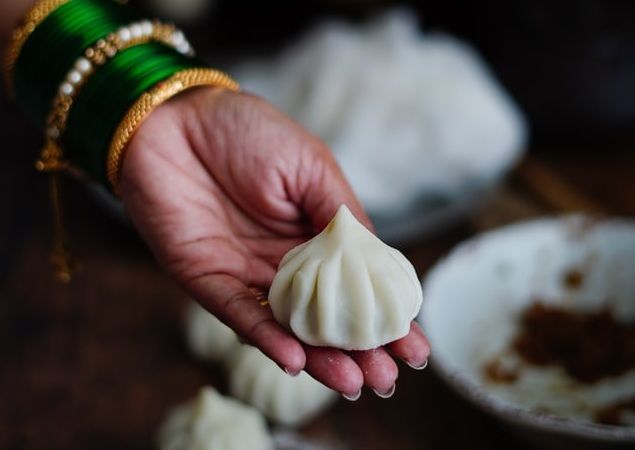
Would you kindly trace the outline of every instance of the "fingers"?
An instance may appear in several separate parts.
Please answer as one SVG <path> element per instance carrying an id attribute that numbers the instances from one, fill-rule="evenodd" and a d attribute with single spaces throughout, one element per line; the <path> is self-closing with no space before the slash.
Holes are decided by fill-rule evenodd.
<path id="1" fill-rule="evenodd" d="M 359 365 L 364 377 L 364 383 L 376 393 L 379 397 L 386 398 L 392 396 L 395 390 L 396 382 L 398 375 L 398 368 L 393 359 L 384 348 L 372 349 L 374 350 L 351 352 L 352 359 Z"/>
<path id="2" fill-rule="evenodd" d="M 350 400 L 355 400 L 360 397 L 362 385 L 366 385 L 380 397 L 389 398 L 395 393 L 398 368 L 393 358 L 386 349 L 381 348 L 365 351 L 354 351 L 347 355 L 342 352 L 332 349 L 314 348 L 305 348 L 307 359 L 306 370 L 328 386 L 341 392 Z M 387 345 L 388 350 L 396 357 L 402 359 L 410 366 L 416 369 L 423 369 L 427 363 L 427 359 L 430 352 L 430 346 L 420 327 L 412 321 L 409 334 L 403 338 Z"/>
<path id="3" fill-rule="evenodd" d="M 391 343 L 386 346 L 392 353 L 396 357 L 401 359 L 412 368 L 419 369 L 425 368 L 430 351 L 430 346 L 427 339 L 418 324 L 413 321 L 408 335 L 398 340 Z"/>
<path id="4" fill-rule="evenodd" d="M 361 394 L 361 390 L 364 384 L 364 376 L 361 369 L 353 359 L 342 351 L 331 348 L 314 347 L 305 345 L 306 363 L 305 370 L 316 379 L 332 389 L 341 393 L 351 400 L 356 400 Z"/>
<path id="5" fill-rule="evenodd" d="M 398 377 L 398 368 L 393 358 L 384 347 L 372 350 L 351 352 L 350 356 L 357 364 L 363 375 L 363 383 L 373 390 L 379 397 L 388 398 L 394 394 L 396 387 L 396 381 Z M 411 367 L 417 369 L 425 368 L 430 351 L 429 343 L 418 324 L 412 322 L 407 336 L 385 346 L 394 356 L 403 360 Z"/>
<path id="6" fill-rule="evenodd" d="M 286 371 L 290 373 L 298 373 L 304 368 L 306 359 L 303 348 L 297 340 L 274 320 L 270 308 L 262 305 L 254 293 L 241 282 L 234 277 L 224 274 L 211 274 L 195 280 L 188 287 L 194 297 L 208 310 L 215 315 L 249 343 L 257 347 Z"/>
<path id="7" fill-rule="evenodd" d="M 374 391 L 379 397 L 388 398 L 394 394 L 396 387 L 396 381 L 398 377 L 398 368 L 395 362 L 388 352 L 382 348 L 365 351 L 355 351 L 348 354 L 336 349 L 305 346 L 306 361 L 305 370 L 318 380 L 327 386 L 341 393 L 349 400 L 356 400 L 360 397 L 362 388 L 365 385 Z M 423 334 L 419 334 L 413 339 L 417 339 Z"/>
<path id="8" fill-rule="evenodd" d="M 274 320 L 270 308 L 262 306 L 255 293 L 234 277 L 223 274 L 214 274 L 195 280 L 190 287 L 193 295 L 207 309 L 233 329 L 249 343 L 256 346 L 290 374 L 297 373 L 303 369 L 325 385 L 341 393 L 350 400 L 357 400 L 365 384 L 381 397 L 390 397 L 394 392 L 399 369 L 388 352 L 382 348 L 366 351 L 357 351 L 347 354 L 337 349 L 302 346 L 300 342 Z M 413 321 L 409 335 L 386 346 L 395 356 L 402 359 L 413 368 L 423 368 L 430 351 L 428 342 L 418 325 Z"/>

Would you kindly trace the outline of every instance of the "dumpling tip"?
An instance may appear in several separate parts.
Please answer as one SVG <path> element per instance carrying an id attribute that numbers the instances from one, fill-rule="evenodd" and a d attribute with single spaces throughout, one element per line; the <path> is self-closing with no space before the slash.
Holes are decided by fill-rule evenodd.
<path id="1" fill-rule="evenodd" d="M 327 231 L 332 231 L 333 229 L 351 222 L 362 225 L 361 224 L 349 209 L 346 204 L 341 204 L 337 212 L 327 227 Z"/>

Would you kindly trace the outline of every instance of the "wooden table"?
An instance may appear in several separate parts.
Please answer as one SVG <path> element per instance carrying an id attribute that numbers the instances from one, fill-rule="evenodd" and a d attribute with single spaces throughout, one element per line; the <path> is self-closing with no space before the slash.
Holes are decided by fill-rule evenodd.
<path id="1" fill-rule="evenodd" d="M 203 365 L 188 354 L 182 333 L 181 318 L 184 296 L 161 271 L 134 232 L 102 210 L 78 183 L 68 180 L 64 182 L 72 240 L 85 268 L 69 287 L 53 282 L 48 261 L 50 226 L 45 179 L 30 169 L 38 144 L 38 134 L 4 105 L 0 116 L 4 125 L 0 174 L 0 200 L 3 206 L 0 228 L 0 449 L 138 449 L 154 447 L 156 429 L 168 408 L 193 396 L 204 383 L 224 389 L 226 381 L 219 368 Z M 459 449 L 472 448 L 505 449 L 526 447 L 502 426 L 449 391 L 430 369 L 418 372 L 402 369 L 395 397 L 384 401 L 366 392 L 356 404 L 343 400 L 301 431 L 302 435 L 353 449 Z M 570 152 L 541 151 L 520 167 L 496 197 L 479 213 L 432 239 L 425 240 L 404 249 L 421 274 L 456 243 L 483 229 L 531 216 L 581 208 L 613 214 L 635 216 L 635 152 L 626 150 Z"/>

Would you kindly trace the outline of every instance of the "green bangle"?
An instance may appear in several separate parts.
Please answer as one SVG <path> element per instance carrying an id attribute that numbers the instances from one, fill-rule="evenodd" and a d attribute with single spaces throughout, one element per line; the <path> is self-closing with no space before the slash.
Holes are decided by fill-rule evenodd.
<path id="1" fill-rule="evenodd" d="M 57 176 L 58 172 L 69 167 L 69 162 L 116 191 L 118 177 L 126 147 L 140 124 L 156 107 L 176 94 L 192 87 L 206 85 L 238 90 L 238 84 L 222 72 L 200 68 L 200 63 L 190 56 L 190 46 L 182 34 L 169 25 L 147 21 L 135 22 L 131 12 L 115 0 L 40 0 L 28 13 L 22 25 L 15 33 L 7 53 L 6 66 L 7 84 L 26 113 L 42 126 L 46 123 L 45 145 L 36 166 L 39 170 L 51 173 L 51 191 L 55 221 L 55 243 L 53 257 L 59 279 L 68 282 L 73 272 L 73 262 L 67 246 Z"/>
<path id="2" fill-rule="evenodd" d="M 202 66 L 197 60 L 183 55 L 163 45 L 156 43 L 148 43 L 122 51 L 100 68 L 88 81 L 79 94 L 68 117 L 67 130 L 62 141 L 66 157 L 98 181 L 107 184 L 106 167 L 105 162 L 110 140 L 118 124 L 131 106 L 143 93 L 159 82 L 184 69 Z"/>
<path id="3" fill-rule="evenodd" d="M 38 169 L 46 171 L 62 170 L 72 164 L 100 182 L 107 184 L 112 171 L 105 166 L 110 154 L 123 155 L 123 146 L 119 145 L 117 151 L 109 152 L 112 138 L 123 119 L 144 93 L 163 81 L 174 78 L 175 74 L 190 70 L 174 82 L 196 85 L 200 83 L 237 89 L 237 84 L 221 72 L 199 68 L 204 66 L 190 55 L 190 47 L 182 34 L 172 26 L 148 21 L 136 21 L 130 10 L 114 0 L 43 0 L 40 6 L 41 14 L 33 16 L 28 29 L 30 34 L 14 47 L 12 82 L 18 102 L 35 121 L 46 126 L 46 145 L 37 164 Z"/>
<path id="4" fill-rule="evenodd" d="M 39 24 L 24 43 L 15 63 L 13 75 L 13 84 L 16 98 L 27 114 L 43 127 L 52 102 L 69 69 L 88 47 L 122 26 L 132 22 L 135 18 L 130 9 L 113 0 L 71 0 L 55 9 Z"/>
<path id="5" fill-rule="evenodd" d="M 5 74 L 5 80 L 8 91 L 12 97 L 14 96 L 13 83 L 13 78 L 16 61 L 22 50 L 24 44 L 31 35 L 34 30 L 56 9 L 70 0 L 38 0 L 26 13 L 20 26 L 15 29 L 8 44 L 4 62 Z"/>
<path id="6" fill-rule="evenodd" d="M 129 142 L 136 132 L 138 128 L 154 109 L 179 93 L 192 88 L 203 86 L 222 88 L 234 91 L 239 90 L 239 85 L 226 74 L 217 70 L 206 68 L 196 68 L 179 71 L 169 78 L 157 84 L 151 89 L 143 93 L 130 108 L 115 130 L 108 151 L 106 159 L 107 175 L 110 186 L 115 193 L 117 193 L 120 173 L 122 167 L 124 155 Z"/>

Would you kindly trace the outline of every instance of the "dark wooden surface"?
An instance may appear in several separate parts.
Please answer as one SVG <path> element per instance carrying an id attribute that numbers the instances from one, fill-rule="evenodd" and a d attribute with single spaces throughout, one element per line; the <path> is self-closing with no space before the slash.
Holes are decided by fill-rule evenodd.
<path id="1" fill-rule="evenodd" d="M 191 397 L 204 383 L 225 389 L 225 379 L 219 368 L 202 365 L 188 354 L 181 330 L 181 312 L 184 296 L 160 270 L 134 232 L 102 210 L 80 185 L 70 180 L 63 182 L 72 240 L 85 269 L 69 287 L 54 283 L 48 261 L 50 226 L 45 179 L 30 169 L 40 139 L 11 109 L 3 105 L 0 171 L 0 364 L 0 449 L 153 449 L 156 429 L 168 408 Z M 366 392 L 356 404 L 342 400 L 300 432 L 308 437 L 344 445 L 349 449 L 451 449 L 482 448 L 493 449 L 526 448 L 508 430 L 449 391 L 430 369 L 419 372 L 403 369 L 394 398 L 384 401 Z M 565 193 L 568 189 L 584 206 L 614 214 L 635 216 L 635 152 L 623 149 L 557 153 L 554 149 L 544 150 L 519 170 L 485 209 L 432 239 L 424 240 L 405 249 L 421 274 L 454 244 L 480 230 L 525 217 L 578 208 Z M 534 174 L 537 160 L 541 176 Z"/>

